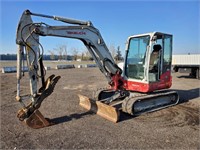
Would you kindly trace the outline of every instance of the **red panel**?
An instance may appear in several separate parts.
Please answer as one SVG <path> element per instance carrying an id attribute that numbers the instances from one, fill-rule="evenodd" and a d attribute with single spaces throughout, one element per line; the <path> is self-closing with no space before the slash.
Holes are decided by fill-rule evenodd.
<path id="1" fill-rule="evenodd" d="M 153 91 L 158 90 L 170 88 L 172 84 L 172 78 L 170 72 L 171 71 L 169 71 L 165 72 L 165 73 L 161 75 L 160 80 L 159 82 L 150 83 L 150 87 L 149 91 Z"/>
<path id="2" fill-rule="evenodd" d="M 126 90 L 135 91 L 141 92 L 145 93 L 149 91 L 149 85 L 147 83 L 143 83 L 131 81 L 124 80 L 124 87 Z"/>
<path id="3" fill-rule="evenodd" d="M 122 77 L 121 78 L 121 74 L 117 73 L 116 75 L 112 76 L 112 81 L 114 81 L 110 83 L 111 88 L 115 90 L 121 89 L 121 88 L 123 85 L 124 81 Z"/>
<path id="4" fill-rule="evenodd" d="M 139 82 L 131 81 L 124 80 L 124 88 L 127 90 L 141 92 L 143 93 L 150 92 L 158 90 L 170 88 L 172 84 L 172 78 L 170 74 L 170 71 L 165 72 L 167 73 L 162 74 L 159 82 L 152 82 L 148 84 L 149 83 L 143 83 Z"/>

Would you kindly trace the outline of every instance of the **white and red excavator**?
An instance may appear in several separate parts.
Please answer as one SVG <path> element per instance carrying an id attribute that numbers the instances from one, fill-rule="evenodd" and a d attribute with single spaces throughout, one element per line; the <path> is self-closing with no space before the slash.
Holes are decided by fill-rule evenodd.
<path id="1" fill-rule="evenodd" d="M 90 21 L 82 21 L 60 17 L 33 13 L 28 10 L 24 11 L 18 24 L 16 39 L 17 47 L 18 45 L 17 62 L 17 94 L 16 99 L 21 103 L 22 107 L 18 112 L 17 115 L 20 121 L 24 121 L 30 128 L 40 128 L 51 125 L 51 121 L 46 119 L 38 110 L 44 99 L 52 93 L 56 84 L 60 78 L 59 76 L 52 75 L 45 80 L 45 70 L 43 64 L 43 48 L 39 41 L 39 36 L 52 36 L 64 38 L 71 38 L 81 40 L 87 48 L 100 70 L 105 76 L 108 82 L 110 88 L 102 90 L 99 90 L 94 98 L 88 98 L 79 94 L 81 106 L 96 113 L 105 118 L 116 123 L 120 120 L 120 112 L 122 111 L 132 115 L 138 115 L 145 112 L 149 112 L 157 110 L 177 104 L 179 101 L 179 97 L 176 91 L 169 90 L 172 84 L 171 70 L 172 52 L 172 35 L 159 32 L 155 32 L 144 34 L 136 35 L 128 37 L 126 44 L 126 52 L 123 69 L 118 66 L 112 57 L 98 29 L 96 29 Z M 23 66 L 24 50 L 26 54 L 27 64 L 30 81 L 30 94 L 25 96 L 21 96 L 20 91 L 20 81 L 22 77 Z M 52 26 L 42 22 L 38 23 L 33 23 L 31 16 L 35 16 L 52 19 L 66 23 L 68 25 L 62 26 Z M 38 87 L 38 83 L 40 80 L 42 85 L 39 89 Z"/>

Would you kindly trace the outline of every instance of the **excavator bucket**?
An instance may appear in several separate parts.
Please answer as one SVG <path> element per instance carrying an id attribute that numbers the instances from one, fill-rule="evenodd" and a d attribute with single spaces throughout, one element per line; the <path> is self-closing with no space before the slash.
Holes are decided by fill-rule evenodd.
<path id="1" fill-rule="evenodd" d="M 51 121 L 50 123 L 48 119 L 44 118 L 44 117 L 38 109 L 36 109 L 30 116 L 25 119 L 21 120 L 22 121 L 28 126 L 31 128 L 36 129 L 42 128 L 45 127 L 52 125 Z M 24 115 L 25 111 L 24 113 L 24 109 L 20 109 L 22 110 L 19 110 L 18 115 L 19 118 L 20 116 L 21 114 L 21 116 Z"/>
<path id="2" fill-rule="evenodd" d="M 37 129 L 49 126 L 52 124 L 45 118 L 44 117 L 39 110 L 36 109 L 29 117 L 30 118 L 28 118 L 24 120 L 25 124 L 31 128 Z"/>
<path id="3" fill-rule="evenodd" d="M 52 76 L 48 77 L 45 83 L 45 87 L 40 88 L 39 91 L 36 103 L 33 104 L 32 102 L 28 104 L 25 108 L 20 109 L 17 114 L 17 118 L 18 117 L 20 121 L 22 121 L 28 126 L 35 129 L 42 128 L 47 126 L 54 125 L 48 119 L 44 118 L 44 117 L 38 109 L 39 109 L 44 99 L 48 97 L 52 93 L 54 89 L 56 84 L 60 78 L 60 76 L 50 75 Z"/>
<path id="4" fill-rule="evenodd" d="M 87 97 L 82 95 L 78 95 L 80 100 L 79 103 L 79 105 L 86 109 L 95 113 L 106 119 L 111 121 L 115 123 L 117 123 L 119 120 L 120 113 L 118 109 L 114 107 L 103 103 L 99 101 L 97 101 L 90 99 Z"/>

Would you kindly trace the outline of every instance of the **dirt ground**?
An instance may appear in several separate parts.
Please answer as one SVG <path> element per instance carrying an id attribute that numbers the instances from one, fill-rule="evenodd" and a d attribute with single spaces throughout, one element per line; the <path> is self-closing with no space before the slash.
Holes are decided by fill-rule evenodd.
<path id="1" fill-rule="evenodd" d="M 40 129 L 32 129 L 22 124 L 16 117 L 16 112 L 22 107 L 19 103 L 15 101 L 16 91 L 16 73 L 4 74 L 0 73 L 1 79 L 1 149 L 171 149 L 200 149 L 199 115 L 200 101 L 199 94 L 200 80 L 188 78 L 185 74 L 173 73 L 173 85 L 171 89 L 177 90 L 180 96 L 181 101 L 178 105 L 155 112 L 141 115 L 134 118 L 127 115 L 126 119 L 116 124 L 109 121 L 93 113 L 88 112 L 83 108 L 79 106 L 79 99 L 77 94 L 82 94 L 91 97 L 95 88 L 105 87 L 107 86 L 107 82 L 104 77 L 97 68 L 80 68 L 82 69 L 51 70 L 47 72 L 47 76 L 52 74 L 61 75 L 61 79 L 59 81 L 53 94 L 44 100 L 43 104 L 40 109 L 44 116 L 50 118 L 56 123 L 55 125 Z M 27 72 L 22 80 L 21 93 L 28 94 L 29 84 Z"/>

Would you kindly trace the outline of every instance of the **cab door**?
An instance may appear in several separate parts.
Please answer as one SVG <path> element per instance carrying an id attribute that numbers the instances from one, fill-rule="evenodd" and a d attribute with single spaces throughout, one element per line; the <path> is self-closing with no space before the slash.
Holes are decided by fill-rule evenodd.
<path id="1" fill-rule="evenodd" d="M 150 86 L 151 91 L 156 90 L 168 88 L 170 87 L 172 83 L 171 72 L 172 51 L 172 35 L 157 33 L 155 36 L 154 41 L 152 41 L 151 52 L 149 61 L 149 65 L 148 70 L 149 68 L 149 75 L 148 73 Z M 155 60 L 155 52 L 157 56 L 156 59 L 157 57 L 156 63 Z"/>

